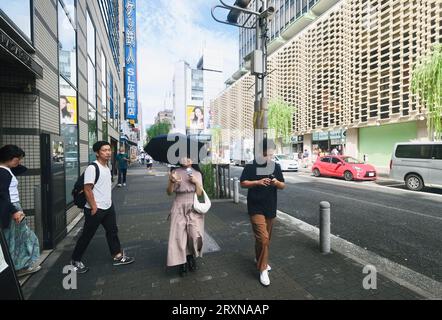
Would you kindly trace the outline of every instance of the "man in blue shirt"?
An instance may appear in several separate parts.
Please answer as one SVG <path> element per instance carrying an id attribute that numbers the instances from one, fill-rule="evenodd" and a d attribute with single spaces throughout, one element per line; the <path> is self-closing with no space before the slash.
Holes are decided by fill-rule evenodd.
<path id="1" fill-rule="evenodd" d="M 118 187 L 126 186 L 126 180 L 128 164 L 130 160 L 128 155 L 125 151 L 124 147 L 121 147 L 119 153 L 116 157 L 118 169 Z"/>

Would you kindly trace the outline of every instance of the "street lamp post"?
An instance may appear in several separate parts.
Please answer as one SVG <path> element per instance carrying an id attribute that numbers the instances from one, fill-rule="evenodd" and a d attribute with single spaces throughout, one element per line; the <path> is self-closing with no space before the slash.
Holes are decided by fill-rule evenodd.
<path id="1" fill-rule="evenodd" d="M 256 39 L 255 50 L 251 53 L 252 61 L 251 73 L 255 76 L 255 85 L 254 122 L 254 137 L 255 159 L 257 156 L 257 147 L 261 145 L 260 142 L 263 138 L 267 138 L 268 124 L 268 116 L 267 75 L 267 46 L 268 40 L 267 36 L 268 28 L 268 20 L 273 14 L 275 10 L 273 6 L 268 6 L 268 0 L 256 0 L 256 4 L 255 11 L 247 9 L 252 0 L 236 0 L 233 6 L 225 4 L 224 0 L 219 0 L 222 5 L 217 5 L 212 8 L 212 17 L 218 22 L 242 28 L 251 29 L 256 29 Z M 218 8 L 226 10 L 230 10 L 226 22 L 216 18 L 214 12 Z M 245 15 L 245 20 L 241 23 L 237 23 L 241 14 Z M 248 21 L 254 21 L 249 26 Z"/>

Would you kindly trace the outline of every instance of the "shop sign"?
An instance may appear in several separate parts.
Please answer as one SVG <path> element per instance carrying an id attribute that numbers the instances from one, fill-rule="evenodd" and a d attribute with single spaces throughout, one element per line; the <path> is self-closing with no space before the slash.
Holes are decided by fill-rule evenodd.
<path id="1" fill-rule="evenodd" d="M 35 62 L 29 54 L 16 43 L 0 28 L 0 46 L 6 50 L 6 51 L 20 62 L 41 79 L 43 76 L 43 68 Z"/>
<path id="2" fill-rule="evenodd" d="M 138 119 L 138 102 L 137 79 L 137 49 L 136 26 L 136 0 L 125 0 L 124 14 L 125 36 L 125 79 L 126 115 L 126 119 Z"/>

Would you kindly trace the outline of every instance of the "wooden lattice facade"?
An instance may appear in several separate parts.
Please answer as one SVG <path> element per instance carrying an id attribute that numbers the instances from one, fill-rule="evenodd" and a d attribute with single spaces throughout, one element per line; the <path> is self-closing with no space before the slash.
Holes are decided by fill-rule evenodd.
<path id="1" fill-rule="evenodd" d="M 293 122 L 293 135 L 302 135 L 314 132 L 363 127 L 375 124 L 383 124 L 412 121 L 425 115 L 425 108 L 410 91 L 412 71 L 421 56 L 429 53 L 433 45 L 442 42 L 442 0 L 342 0 L 339 4 L 326 13 L 270 56 L 269 61 L 269 98 L 281 97 L 294 107 Z M 214 124 L 224 129 L 238 129 L 247 137 L 251 137 L 253 127 L 254 77 L 247 73 L 229 87 L 213 102 Z"/>

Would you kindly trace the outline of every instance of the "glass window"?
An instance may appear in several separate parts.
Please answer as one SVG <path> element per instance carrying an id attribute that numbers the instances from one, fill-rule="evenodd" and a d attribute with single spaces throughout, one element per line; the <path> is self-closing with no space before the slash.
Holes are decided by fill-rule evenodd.
<path id="1" fill-rule="evenodd" d="M 102 114 L 104 118 L 107 118 L 107 90 L 105 84 L 102 84 L 102 88 L 101 86 L 102 91 L 101 95 L 102 103 Z"/>
<path id="2" fill-rule="evenodd" d="M 303 0 L 296 0 L 296 17 L 298 18 L 301 14 L 302 10 L 301 5 L 301 1 Z"/>
<path id="3" fill-rule="evenodd" d="M 434 145 L 433 148 L 433 157 L 438 160 L 442 160 L 442 145 Z"/>
<path id="4" fill-rule="evenodd" d="M 69 19 L 68 14 L 64 9 L 59 1 L 58 14 L 59 40 L 59 62 L 60 74 L 74 86 L 76 86 L 76 76 L 77 72 L 76 57 L 76 33 L 74 27 Z"/>
<path id="5" fill-rule="evenodd" d="M 106 84 L 106 74 L 107 76 L 106 68 L 107 70 L 106 62 L 106 58 L 103 51 L 101 51 L 101 71 L 102 69 L 101 75 L 102 75 L 101 79 L 102 83 Z"/>
<path id="6" fill-rule="evenodd" d="M 31 39 L 31 0 L 2 0 L 0 3 L 0 13 L 5 16 L 9 18 L 9 20 L 15 24 L 30 41 Z"/>
<path id="7" fill-rule="evenodd" d="M 89 13 L 87 13 L 87 52 L 94 65 L 95 65 L 95 28 L 89 15 Z"/>
<path id="8" fill-rule="evenodd" d="M 107 118 L 107 91 L 106 82 L 107 71 L 106 58 L 103 51 L 101 51 L 101 85 L 102 93 L 101 91 L 102 110 L 102 114 L 105 119 Z"/>
<path id="9" fill-rule="evenodd" d="M 87 13 L 87 40 L 88 62 L 88 102 L 92 107 L 96 108 L 96 87 L 97 83 L 96 78 L 96 68 L 95 63 L 96 65 L 95 50 L 95 29 L 93 24 L 90 18 L 89 13 Z"/>
<path id="10" fill-rule="evenodd" d="M 325 157 L 321 159 L 321 162 L 328 163 L 330 163 L 330 158 L 329 157 Z"/>
<path id="11" fill-rule="evenodd" d="M 307 13 L 308 8 L 307 4 L 307 0 L 302 0 L 302 13 Z"/>
<path id="12" fill-rule="evenodd" d="M 88 100 L 89 104 L 95 108 L 96 108 L 96 72 L 95 68 L 89 58 L 88 61 Z"/>
<path id="13" fill-rule="evenodd" d="M 108 137 L 108 121 L 107 100 L 107 90 L 106 83 L 107 71 L 106 58 L 103 51 L 101 51 L 101 87 L 102 93 L 101 91 L 102 111 L 102 120 L 103 136 L 103 140 L 107 141 Z"/>
<path id="14" fill-rule="evenodd" d="M 91 162 L 95 160 L 96 160 L 96 156 L 93 150 L 93 145 L 98 141 L 97 126 L 97 110 L 90 106 L 88 106 L 88 130 L 89 152 L 89 161 Z"/>
<path id="15" fill-rule="evenodd" d="M 60 76 L 60 95 L 61 135 L 64 139 L 65 143 L 64 156 L 65 154 L 65 170 L 66 178 L 65 182 L 66 186 L 66 204 L 70 204 L 72 201 L 71 192 L 76 181 L 79 175 L 79 165 L 78 142 L 77 102 L 77 91 L 72 87 Z"/>
<path id="16" fill-rule="evenodd" d="M 111 73 L 109 73 L 109 87 L 108 85 L 109 93 L 109 120 L 112 126 L 114 126 L 114 99 L 113 82 L 113 78 Z"/>
<path id="17" fill-rule="evenodd" d="M 72 204 L 72 199 L 71 192 L 79 175 L 79 152 L 78 129 L 78 118 L 77 95 L 76 87 L 77 83 L 76 45 L 75 16 L 75 0 L 60 0 L 58 3 L 59 56 L 60 88 L 59 106 L 60 110 L 60 125 L 61 135 L 64 139 L 65 175 L 66 196 L 65 194 L 66 205 Z"/>
<path id="18" fill-rule="evenodd" d="M 399 145 L 396 150 L 396 157 L 399 158 L 406 158 L 425 159 L 429 159 L 431 158 L 432 146 L 430 145 Z"/>
<path id="19" fill-rule="evenodd" d="M 334 164 L 338 164 L 341 163 L 341 160 L 337 158 L 331 158 L 331 162 Z"/>
<path id="20" fill-rule="evenodd" d="M 76 26 L 76 17 L 75 4 L 75 0 L 61 0 L 61 1 L 64 6 L 65 10 L 73 25 Z"/>
<path id="21" fill-rule="evenodd" d="M 344 160 L 346 163 L 353 164 L 363 164 L 364 162 L 358 159 L 351 157 L 345 157 Z"/>
<path id="22" fill-rule="evenodd" d="M 108 141 L 108 129 L 107 120 L 104 119 L 102 120 L 103 124 L 103 139 L 101 140 Z"/>
<path id="23" fill-rule="evenodd" d="M 120 28 L 119 17 L 120 19 L 119 3 L 118 1 L 104 0 L 98 0 L 100 10 L 107 33 L 108 38 L 115 64 L 119 72 L 120 65 L 119 61 L 120 57 L 120 45 L 119 47 L 120 39 Z"/>
<path id="24" fill-rule="evenodd" d="M 89 152 L 89 161 L 94 161 L 96 158 L 95 154 L 93 151 L 93 145 L 98 141 L 96 99 L 97 101 L 97 92 L 96 65 L 95 28 L 89 15 L 87 12 L 87 50 L 88 60 L 87 58 L 88 68 L 88 130 Z"/>

